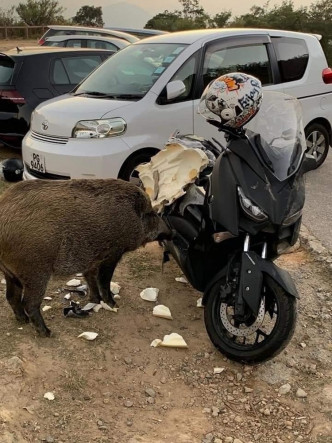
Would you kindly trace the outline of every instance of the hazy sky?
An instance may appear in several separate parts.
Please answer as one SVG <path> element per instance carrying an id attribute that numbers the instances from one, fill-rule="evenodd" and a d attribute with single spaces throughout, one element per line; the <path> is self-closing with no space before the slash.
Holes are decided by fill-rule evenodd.
<path id="1" fill-rule="evenodd" d="M 156 14 L 165 10 L 173 11 L 182 8 L 178 0 L 127 0 L 123 1 L 119 0 L 94 0 L 93 6 L 102 6 L 104 15 L 105 25 L 120 26 L 143 27 L 147 20 Z M 231 10 L 233 16 L 247 13 L 252 5 L 262 6 L 266 4 L 266 0 L 200 0 L 199 3 L 205 10 L 208 14 L 213 15 L 224 10 Z M 59 4 L 65 8 L 65 17 L 68 18 L 74 16 L 81 6 L 91 4 L 91 2 L 84 0 L 58 0 Z M 20 2 L 24 3 L 24 0 L 1 0 L 1 4 L 0 8 L 8 8 L 12 6 L 17 6 Z M 308 6 L 316 1 L 313 0 L 293 0 L 295 7 Z M 271 0 L 269 5 L 281 4 L 282 0 Z M 114 6 L 114 20 L 115 24 L 111 18 L 113 4 Z M 129 4 L 138 7 L 140 10 L 133 8 L 132 14 Z M 121 12 L 121 3 L 125 6 Z"/>
<path id="2" fill-rule="evenodd" d="M 208 13 L 213 14 L 220 12 L 222 10 L 232 10 L 234 15 L 242 14 L 248 11 L 252 5 L 257 5 L 262 6 L 266 4 L 266 0 L 235 0 L 231 1 L 227 0 L 200 0 L 200 4 Z M 179 9 L 180 3 L 176 0 L 128 0 L 128 3 L 132 3 L 147 10 L 161 12 L 167 9 L 171 11 L 175 9 Z M 314 0 L 294 0 L 293 2 L 296 7 L 305 6 L 309 6 Z M 275 1 L 271 0 L 270 4 L 281 4 L 281 1 Z M 111 2 L 115 4 L 115 1 Z"/>

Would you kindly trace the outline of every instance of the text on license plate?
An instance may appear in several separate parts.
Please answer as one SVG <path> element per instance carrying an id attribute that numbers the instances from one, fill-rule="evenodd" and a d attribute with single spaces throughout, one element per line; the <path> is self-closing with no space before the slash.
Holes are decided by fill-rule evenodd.
<path id="1" fill-rule="evenodd" d="M 45 164 L 45 160 L 44 156 L 39 154 L 33 153 L 31 153 L 30 166 L 31 169 L 35 171 L 37 171 L 41 173 L 45 173 L 46 171 Z"/>

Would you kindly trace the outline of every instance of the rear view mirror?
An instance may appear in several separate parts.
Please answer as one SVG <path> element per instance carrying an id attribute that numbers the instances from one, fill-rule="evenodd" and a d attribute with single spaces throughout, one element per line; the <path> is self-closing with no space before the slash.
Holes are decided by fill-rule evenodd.
<path id="1" fill-rule="evenodd" d="M 178 97 L 186 91 L 186 88 L 184 83 L 180 80 L 176 80 L 169 82 L 166 87 L 167 100 L 171 100 Z"/>

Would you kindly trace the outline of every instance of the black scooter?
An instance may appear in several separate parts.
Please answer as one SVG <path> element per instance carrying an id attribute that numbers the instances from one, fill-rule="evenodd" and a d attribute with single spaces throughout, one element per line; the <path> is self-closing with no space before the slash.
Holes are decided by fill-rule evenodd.
<path id="1" fill-rule="evenodd" d="M 169 252 L 175 259 L 192 286 L 203 293 L 204 316 L 206 328 L 212 342 L 220 351 L 231 359 L 251 364 L 272 358 L 285 348 L 293 334 L 296 322 L 298 293 L 290 274 L 272 262 L 288 248 L 297 242 L 305 196 L 303 174 L 312 167 L 314 159 L 305 155 L 305 143 L 299 105 L 295 98 L 275 93 L 265 93 L 262 109 L 246 127 L 226 133 L 227 145 L 224 149 L 217 140 L 208 141 L 189 136 L 175 136 L 170 142 L 203 149 L 210 159 L 210 165 L 203 170 L 195 182 L 186 188 L 186 194 L 164 208 L 162 216 L 174 234 L 172 241 L 165 242 L 165 258 Z"/>

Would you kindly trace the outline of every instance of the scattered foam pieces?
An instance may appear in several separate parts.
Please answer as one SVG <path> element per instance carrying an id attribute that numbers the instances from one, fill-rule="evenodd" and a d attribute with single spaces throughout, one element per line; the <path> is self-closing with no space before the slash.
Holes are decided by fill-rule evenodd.
<path id="1" fill-rule="evenodd" d="M 43 298 L 45 299 L 43 300 L 50 300 L 48 301 L 52 300 L 52 297 L 47 296 Z"/>
<path id="2" fill-rule="evenodd" d="M 225 368 L 223 367 L 217 367 L 215 368 L 214 369 L 214 374 L 219 374 L 225 371 Z"/>
<path id="3" fill-rule="evenodd" d="M 182 277 L 177 277 L 174 279 L 178 282 L 187 284 L 188 282 L 186 278 Z"/>
<path id="4" fill-rule="evenodd" d="M 172 333 L 164 336 L 163 340 L 157 339 L 153 340 L 153 341 L 150 346 L 154 347 L 158 347 L 160 346 L 164 347 L 183 348 L 188 348 L 188 346 L 182 336 L 176 333 Z"/>
<path id="5" fill-rule="evenodd" d="M 52 306 L 47 305 L 43 307 L 42 310 L 44 312 L 48 311 L 48 310 L 52 309 Z"/>
<path id="6" fill-rule="evenodd" d="M 78 337 L 79 338 L 83 338 L 89 341 L 95 340 L 98 335 L 98 333 L 92 332 L 85 332 L 81 333 Z"/>
<path id="7" fill-rule="evenodd" d="M 83 277 L 83 274 L 82 273 L 78 273 L 77 272 L 76 277 Z"/>
<path id="8" fill-rule="evenodd" d="M 168 319 L 172 320 L 173 319 L 169 308 L 163 305 L 158 305 L 153 308 L 153 315 L 157 317 Z"/>
<path id="9" fill-rule="evenodd" d="M 155 339 L 155 341 L 154 339 L 150 345 L 152 347 L 157 347 L 162 346 L 162 340 L 160 339 Z"/>
<path id="10" fill-rule="evenodd" d="M 197 302 L 197 307 L 201 308 L 205 308 L 204 307 L 202 304 L 202 297 L 198 299 Z"/>
<path id="11" fill-rule="evenodd" d="M 81 280 L 77 279 L 73 279 L 69 280 L 66 284 L 66 286 L 72 287 L 76 287 L 81 285 Z"/>
<path id="12" fill-rule="evenodd" d="M 97 313 L 98 313 L 101 308 L 102 310 L 102 306 L 101 304 L 97 304 L 93 307 L 93 311 Z"/>
<path id="13" fill-rule="evenodd" d="M 64 299 L 69 300 L 71 298 L 71 294 L 69 293 L 67 293 L 64 297 Z"/>
<path id="14" fill-rule="evenodd" d="M 89 303 L 85 305 L 82 309 L 84 311 L 88 311 L 93 310 L 94 307 L 97 306 L 97 303 Z"/>
<path id="15" fill-rule="evenodd" d="M 6 280 L 5 279 L 1 279 L 1 284 L 7 285 L 6 284 Z"/>
<path id="16" fill-rule="evenodd" d="M 117 282 L 115 282 L 111 281 L 110 286 L 111 292 L 116 295 L 119 294 L 121 287 Z"/>
<path id="17" fill-rule="evenodd" d="M 117 313 L 119 308 L 115 308 L 117 307 L 113 308 L 108 305 L 108 304 L 103 301 L 100 302 L 100 303 L 103 309 L 113 312 Z"/>
<path id="18" fill-rule="evenodd" d="M 159 290 L 158 288 L 152 288 L 151 287 L 144 289 L 140 294 L 140 296 L 143 300 L 155 302 L 156 301 L 158 296 Z"/>
<path id="19" fill-rule="evenodd" d="M 55 399 L 54 393 L 52 392 L 47 392 L 44 394 L 44 398 L 51 401 Z"/>

